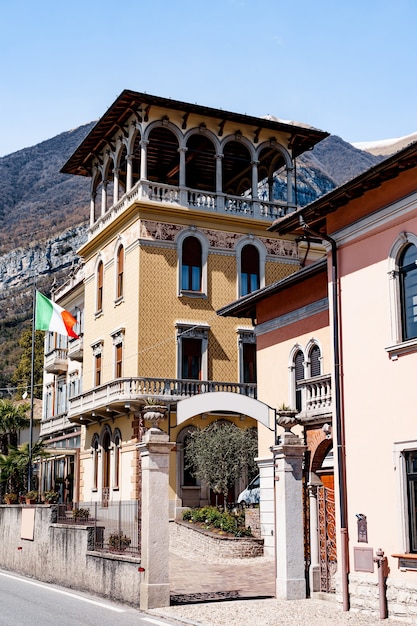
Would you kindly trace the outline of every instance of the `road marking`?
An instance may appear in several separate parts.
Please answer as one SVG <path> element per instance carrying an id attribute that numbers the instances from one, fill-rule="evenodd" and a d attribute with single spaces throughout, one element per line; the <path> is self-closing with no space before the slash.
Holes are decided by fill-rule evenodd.
<path id="1" fill-rule="evenodd" d="M 127 611 L 121 608 L 112 606 L 104 603 L 83 597 L 74 593 L 69 592 L 44 584 L 2 572 L 0 572 L 0 575 L 14 580 L 18 580 L 24 583 L 50 590 L 51 591 L 88 603 L 119 613 Z"/>
<path id="2" fill-rule="evenodd" d="M 142 620 L 145 621 L 149 622 L 153 624 L 156 624 L 160 626 L 167 626 L 167 622 L 163 622 L 152 618 L 147 617 L 143 617 Z"/>

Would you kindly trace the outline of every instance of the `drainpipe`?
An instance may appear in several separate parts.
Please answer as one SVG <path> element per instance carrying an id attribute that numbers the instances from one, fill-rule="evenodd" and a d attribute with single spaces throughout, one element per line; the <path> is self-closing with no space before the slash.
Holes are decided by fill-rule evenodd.
<path id="1" fill-rule="evenodd" d="M 335 413 L 337 440 L 337 454 L 339 478 L 338 484 L 339 496 L 339 508 L 341 531 L 340 545 L 341 549 L 342 587 L 343 611 L 349 611 L 349 591 L 348 584 L 349 566 L 347 504 L 346 481 L 346 459 L 345 436 L 345 426 L 341 398 L 341 367 L 340 342 L 340 312 L 338 292 L 338 284 L 337 247 L 335 240 L 329 236 L 318 233 L 309 228 L 301 215 L 300 223 L 306 233 L 325 240 L 331 245 L 331 260 L 332 270 L 331 281 L 332 287 L 333 331 L 335 402 Z"/>

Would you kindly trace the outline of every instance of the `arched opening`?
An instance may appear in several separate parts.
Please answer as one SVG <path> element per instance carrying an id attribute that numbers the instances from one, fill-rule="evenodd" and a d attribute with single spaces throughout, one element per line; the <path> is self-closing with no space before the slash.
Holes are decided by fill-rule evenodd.
<path id="1" fill-rule="evenodd" d="M 273 147 L 266 147 L 260 151 L 259 160 L 259 198 L 270 202 L 279 201 L 287 202 L 288 198 L 288 188 L 287 190 L 288 175 L 285 160 L 283 155 Z"/>
<path id="2" fill-rule="evenodd" d="M 110 432 L 106 429 L 103 434 L 101 443 L 102 449 L 102 504 L 104 507 L 108 506 L 110 489 L 110 447 L 111 443 Z"/>
<path id="3" fill-rule="evenodd" d="M 249 183 L 251 179 L 251 157 L 249 151 L 245 145 L 238 141 L 229 141 L 224 148 L 224 155 L 222 160 L 223 176 L 223 191 L 227 194 L 237 196 L 249 191 L 251 187 Z M 247 180 L 246 185 L 241 184 L 243 180 Z"/>
<path id="4" fill-rule="evenodd" d="M 253 244 L 246 244 L 241 251 L 241 257 L 240 296 L 246 295 L 260 288 L 260 262 L 258 249 Z"/>
<path id="5" fill-rule="evenodd" d="M 141 137 L 139 133 L 138 133 L 135 138 L 132 150 L 132 187 L 139 181 L 141 172 L 141 147 L 140 143 L 141 141 Z"/>
<path id="6" fill-rule="evenodd" d="M 175 186 L 179 186 L 179 162 L 178 141 L 173 132 L 166 128 L 162 127 L 156 127 L 149 133 L 149 142 L 147 150 L 147 170 L 148 180 Z"/>
<path id="7" fill-rule="evenodd" d="M 197 237 L 190 236 L 185 238 L 182 244 L 182 253 L 181 290 L 186 291 L 195 291 L 200 292 L 202 285 L 202 249 L 200 241 Z"/>
<path id="8" fill-rule="evenodd" d="M 188 139 L 186 157 L 186 186 L 193 189 L 208 191 L 216 191 L 216 174 L 215 151 L 213 144 L 208 138 L 200 134 L 194 134 Z"/>
<path id="9" fill-rule="evenodd" d="M 127 179 L 127 150 L 125 145 L 123 144 L 118 160 L 118 171 L 119 169 L 118 178 L 118 195 L 119 199 L 126 191 Z"/>

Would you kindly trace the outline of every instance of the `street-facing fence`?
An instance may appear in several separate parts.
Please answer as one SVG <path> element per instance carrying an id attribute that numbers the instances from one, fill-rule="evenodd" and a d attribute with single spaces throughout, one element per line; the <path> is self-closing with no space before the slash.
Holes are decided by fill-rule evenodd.
<path id="1" fill-rule="evenodd" d="M 136 556 L 140 554 L 140 519 L 138 501 L 133 501 L 108 502 L 105 506 L 98 502 L 82 502 L 75 504 L 58 504 L 58 523 L 94 526 L 95 530 L 94 537 L 94 550 L 110 552 L 132 554 Z"/>

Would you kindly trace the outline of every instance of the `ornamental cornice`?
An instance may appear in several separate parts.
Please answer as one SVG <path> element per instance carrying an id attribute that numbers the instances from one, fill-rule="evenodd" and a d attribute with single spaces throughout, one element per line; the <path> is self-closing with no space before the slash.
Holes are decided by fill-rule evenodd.
<path id="1" fill-rule="evenodd" d="M 140 237 L 142 240 L 155 241 L 174 242 L 176 237 L 180 231 L 190 228 L 179 225 L 159 222 L 151 220 L 140 220 Z M 213 229 L 199 228 L 198 231 L 206 237 L 209 243 L 210 249 L 227 250 L 234 250 L 239 240 L 246 235 Z M 266 249 L 268 255 L 297 259 L 298 255 L 297 243 L 282 239 L 276 239 L 268 237 L 257 237 L 257 240 L 263 243 Z"/>

